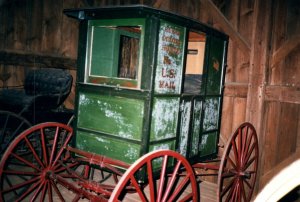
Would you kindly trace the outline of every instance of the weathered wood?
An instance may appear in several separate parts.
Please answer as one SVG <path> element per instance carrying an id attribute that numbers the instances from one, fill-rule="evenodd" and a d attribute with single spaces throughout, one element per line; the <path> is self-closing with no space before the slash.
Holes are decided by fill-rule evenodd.
<path id="1" fill-rule="evenodd" d="M 220 139 L 219 143 L 221 143 L 224 147 L 230 135 L 233 131 L 232 125 L 233 115 L 234 101 L 234 97 L 226 96 L 224 96 L 223 100 L 222 111 L 223 119 L 222 117 L 221 128 L 221 132 Z"/>
<path id="2" fill-rule="evenodd" d="M 237 96 L 234 101 L 234 106 L 233 117 L 232 126 L 234 130 L 244 122 L 245 122 L 246 110 L 246 106 L 247 100 L 243 98 L 238 98 Z"/>
<path id="3" fill-rule="evenodd" d="M 214 202 L 218 201 L 217 198 L 217 185 L 213 183 L 209 182 L 208 182 L 204 181 L 206 182 L 201 182 L 200 185 L 200 201 L 210 202 Z"/>
<path id="4" fill-rule="evenodd" d="M 282 25 L 280 26 L 274 26 L 271 33 L 277 33 L 272 36 L 271 50 L 272 54 L 274 52 L 285 42 L 286 38 L 286 30 L 287 18 L 287 8 L 286 1 L 284 1 L 276 0 L 274 4 L 275 11 L 274 14 L 274 23 L 277 25 Z M 280 61 L 277 65 L 272 66 L 272 68 L 270 68 L 269 83 L 272 85 L 278 85 L 282 84 L 282 77 L 284 69 L 284 61 Z M 270 59 L 270 64 L 272 64 L 271 57 Z"/>
<path id="5" fill-rule="evenodd" d="M 153 5 L 154 8 L 160 8 L 163 2 L 163 0 L 156 0 Z"/>
<path id="6" fill-rule="evenodd" d="M 43 1 L 35 0 L 29 0 L 27 4 L 27 13 L 28 21 L 26 30 L 27 34 L 27 49 L 32 51 L 35 52 L 41 51 L 42 37 L 41 39 L 42 34 L 42 30 L 43 28 L 41 19 L 43 18 L 43 13 L 41 12 L 43 7 Z"/>
<path id="7" fill-rule="evenodd" d="M 237 45 L 242 51 L 245 55 L 249 56 L 250 52 L 251 51 L 250 46 L 246 40 L 240 35 L 240 33 L 235 30 L 235 29 L 227 19 L 221 12 L 214 4 L 211 0 L 201 0 L 201 3 L 204 3 L 210 10 L 211 14 L 221 27 L 230 37 Z"/>
<path id="8" fill-rule="evenodd" d="M 279 115 L 280 120 L 279 121 L 279 125 L 283 127 L 278 127 L 278 142 L 276 152 L 276 164 L 278 164 L 283 161 L 291 155 L 296 151 L 296 147 L 297 141 L 295 141 L 297 136 L 297 126 L 298 122 L 296 121 L 292 121 L 293 119 L 297 119 L 299 113 L 299 109 L 300 105 L 293 104 L 287 103 L 281 103 L 281 111 Z"/>
<path id="9" fill-rule="evenodd" d="M 297 150 L 296 152 L 291 155 L 286 159 L 282 162 L 273 167 L 271 171 L 270 169 L 269 172 L 261 176 L 260 177 L 260 181 L 262 186 L 266 185 L 270 179 L 280 172 L 281 170 L 290 165 L 296 160 L 298 160 L 300 155 L 300 150 Z"/>
<path id="10" fill-rule="evenodd" d="M 266 80 L 266 74 L 265 70 L 267 65 L 269 53 L 268 44 L 270 37 L 270 26 L 269 22 L 271 15 L 271 4 L 270 0 L 262 1 L 256 0 L 255 5 L 254 19 L 254 23 L 252 39 L 252 47 L 250 59 L 249 79 L 249 84 L 247 106 L 247 111 L 246 120 L 251 121 L 256 128 L 260 135 L 262 125 L 261 121 L 262 119 L 262 115 L 264 100 L 263 94 L 265 86 Z M 263 32 L 260 30 L 266 30 Z"/>
<path id="11" fill-rule="evenodd" d="M 287 103 L 300 104 L 300 88 L 295 87 L 283 86 L 267 86 L 265 90 L 265 97 L 267 101 L 274 101 L 283 102 Z"/>
<path id="12" fill-rule="evenodd" d="M 264 90 L 266 82 L 266 68 L 268 64 L 269 53 L 268 44 L 271 36 L 270 35 L 271 26 L 270 23 L 272 10 L 271 9 L 271 0 L 262 1 L 256 0 L 254 7 L 254 17 L 253 32 L 251 41 L 252 47 L 250 57 L 249 80 L 249 86 L 248 93 L 246 119 L 244 120 L 251 122 L 255 127 L 257 131 L 258 137 L 260 143 L 259 148 L 260 152 L 264 153 L 264 137 L 262 133 L 263 126 L 262 119 L 263 121 L 264 101 Z M 258 175 L 259 177 L 261 170 L 262 164 L 259 164 Z M 259 181 L 256 185 L 255 192 L 257 192 L 259 188 Z M 264 32 L 261 31 L 264 30 Z"/>
<path id="13" fill-rule="evenodd" d="M 271 65 L 272 67 L 276 65 L 281 61 L 282 61 L 294 50 L 299 46 L 300 46 L 300 35 L 299 37 L 298 35 L 291 38 L 284 42 L 284 44 L 280 47 L 273 53 Z"/>
<path id="14" fill-rule="evenodd" d="M 261 155 L 262 161 L 261 160 L 262 168 L 261 173 L 264 174 L 274 167 L 276 164 L 276 156 L 277 150 L 276 152 L 278 141 L 278 129 L 280 126 L 279 120 L 280 110 L 280 103 L 278 102 L 268 102 L 266 105 L 266 111 L 264 119 L 265 119 L 265 129 L 264 133 L 265 137 L 264 147 L 264 151 Z"/>
<path id="15" fill-rule="evenodd" d="M 248 87 L 248 85 L 244 83 L 227 83 L 225 87 L 224 94 L 224 96 L 232 97 L 236 97 L 245 98 L 247 97 Z"/>
<path id="16" fill-rule="evenodd" d="M 67 57 L 73 58 L 77 58 L 78 39 L 79 27 L 79 22 L 64 15 L 63 15 L 62 19 L 61 28 L 63 34 L 61 36 L 61 40 L 60 51 L 62 56 Z M 80 6 L 78 2 L 73 0 L 64 0 L 63 3 L 63 8 L 66 9 L 72 8 L 76 8 Z"/>
<path id="17" fill-rule="evenodd" d="M 61 21 L 63 14 L 61 8 L 63 8 L 62 3 L 64 1 L 56 1 L 56 4 L 51 1 L 44 1 L 43 6 L 43 17 L 42 21 L 43 25 L 42 40 L 42 51 L 45 52 L 58 53 L 60 52 L 61 36 L 62 35 L 61 30 Z"/>
<path id="18" fill-rule="evenodd" d="M 234 82 L 238 79 L 236 79 L 237 59 L 238 59 L 237 54 L 230 51 L 228 52 L 227 61 L 226 78 L 227 82 Z M 235 29 L 238 30 L 239 18 L 239 14 L 238 16 L 239 10 L 239 0 L 233 0 L 232 2 L 232 6 L 229 7 L 227 18 L 230 19 L 230 22 Z M 230 37 L 229 44 L 229 50 L 233 50 L 232 49 L 236 46 Z"/>
<path id="19" fill-rule="evenodd" d="M 0 50 L 0 64 L 9 65 L 13 65 L 27 67 L 44 67 L 53 68 L 72 69 L 76 69 L 77 65 L 77 61 L 74 59 L 70 59 L 70 58 L 51 55 L 44 55 L 36 53 L 20 51 L 19 51 Z"/>

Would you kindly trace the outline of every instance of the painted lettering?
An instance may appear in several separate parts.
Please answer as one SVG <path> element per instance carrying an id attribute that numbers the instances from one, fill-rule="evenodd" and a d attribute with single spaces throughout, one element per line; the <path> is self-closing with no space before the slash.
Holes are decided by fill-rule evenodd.
<path id="1" fill-rule="evenodd" d="M 162 68 L 162 73 L 161 71 L 162 74 L 160 75 L 164 78 L 176 78 L 176 70 L 174 69 L 170 69 Z"/>
<path id="2" fill-rule="evenodd" d="M 174 81 L 168 81 L 160 80 L 159 83 L 159 88 L 167 89 L 171 89 L 174 90 L 176 88 L 175 83 Z"/>

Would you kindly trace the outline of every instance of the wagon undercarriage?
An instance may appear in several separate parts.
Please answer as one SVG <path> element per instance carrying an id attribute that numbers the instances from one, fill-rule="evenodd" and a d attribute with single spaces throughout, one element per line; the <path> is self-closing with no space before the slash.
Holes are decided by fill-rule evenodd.
<path id="1" fill-rule="evenodd" d="M 121 161 L 111 159 L 100 155 L 94 154 L 67 146 L 72 136 L 72 129 L 66 125 L 55 123 L 45 123 L 34 126 L 20 135 L 9 147 L 3 156 L 0 167 L 1 196 L 3 201 L 39 201 L 78 201 L 83 199 L 91 201 L 115 201 L 119 200 L 128 201 L 135 199 L 142 201 L 198 201 L 198 183 L 196 178 L 202 175 L 199 169 L 207 169 L 218 170 L 218 193 L 220 201 L 250 201 L 254 186 L 257 169 L 258 151 L 256 134 L 254 128 L 248 123 L 244 124 L 234 133 L 225 149 L 220 165 L 213 165 L 205 163 L 197 163 L 191 166 L 188 161 L 178 153 L 168 150 L 161 150 L 152 152 L 142 157 L 131 166 Z M 142 182 L 139 178 L 143 170 L 146 170 L 146 177 Z M 159 173 L 153 171 L 156 163 L 161 167 Z M 174 162 L 172 169 L 168 168 L 169 162 Z"/>

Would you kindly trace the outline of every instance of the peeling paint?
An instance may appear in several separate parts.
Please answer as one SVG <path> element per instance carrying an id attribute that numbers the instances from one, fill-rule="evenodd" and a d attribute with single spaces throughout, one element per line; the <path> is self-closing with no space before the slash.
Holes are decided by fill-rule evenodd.
<path id="1" fill-rule="evenodd" d="M 181 84 L 183 61 L 183 55 L 184 51 L 183 50 L 185 31 L 183 27 L 164 21 L 161 21 L 161 24 L 159 34 L 158 53 L 157 60 L 158 62 L 156 71 L 155 86 L 155 91 L 158 93 L 179 93 L 181 88 Z"/>
<path id="2" fill-rule="evenodd" d="M 79 114 L 78 119 L 78 123 L 79 127 L 88 128 L 120 137 L 128 139 L 133 139 L 140 140 L 142 132 L 142 126 L 144 113 L 143 109 L 144 105 L 143 101 L 121 97 L 113 97 L 97 95 L 86 93 L 81 93 L 79 97 L 79 102 L 80 100 L 78 111 Z"/>
<path id="3" fill-rule="evenodd" d="M 131 147 L 130 146 L 127 150 L 126 154 L 125 152 L 125 157 L 132 160 L 136 160 L 137 159 L 139 154 L 138 150 L 135 149 Z"/>
<path id="4" fill-rule="evenodd" d="M 205 102 L 205 113 L 203 127 L 205 131 L 211 130 L 213 129 L 217 129 L 218 125 L 219 113 L 218 115 L 219 107 L 219 99 L 213 98 L 215 99 L 211 98 L 213 99 L 207 99 Z"/>
<path id="5" fill-rule="evenodd" d="M 203 150 L 207 144 L 208 136 L 208 134 L 204 135 L 203 134 L 202 139 L 200 145 L 200 150 Z"/>
<path id="6" fill-rule="evenodd" d="M 154 103 L 153 112 L 152 114 L 151 139 L 154 140 L 164 139 L 174 137 L 176 136 L 177 119 L 178 115 L 179 104 L 179 100 L 180 99 L 177 98 L 173 99 L 156 99 Z"/>
<path id="7" fill-rule="evenodd" d="M 181 116 L 181 125 L 179 141 L 179 151 L 181 155 L 186 156 L 187 148 L 187 142 L 189 130 L 190 117 L 191 109 L 191 101 L 185 101 L 183 100 L 182 104 L 183 108 L 182 111 L 183 109 Z"/>
<path id="8" fill-rule="evenodd" d="M 191 141 L 191 145 L 190 156 L 193 156 L 198 154 L 198 147 L 200 140 L 200 131 L 201 115 L 202 105 L 202 101 L 195 101 L 194 107 L 193 126 L 193 131 Z"/>
<path id="9" fill-rule="evenodd" d="M 140 145 L 108 137 L 100 136 L 97 134 L 82 132 L 78 132 L 77 136 L 77 140 L 76 147 L 80 149 L 84 150 L 88 152 L 95 153 L 106 156 L 111 158 L 120 160 L 124 162 L 131 163 L 135 162 L 139 157 L 140 149 Z"/>

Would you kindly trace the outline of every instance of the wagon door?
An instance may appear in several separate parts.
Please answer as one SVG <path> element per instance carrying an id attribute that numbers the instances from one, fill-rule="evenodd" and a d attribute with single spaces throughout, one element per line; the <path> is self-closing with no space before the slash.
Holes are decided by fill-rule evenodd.
<path id="1" fill-rule="evenodd" d="M 188 37 L 188 41 L 185 72 L 183 88 L 181 100 L 180 118 L 179 137 L 179 149 L 180 153 L 190 159 L 195 158 L 211 156 L 217 154 L 217 145 L 220 129 L 222 94 L 224 68 L 224 61 L 226 45 L 226 41 L 215 37 L 209 36 L 203 33 L 194 31 L 190 31 Z"/>
<path id="2" fill-rule="evenodd" d="M 181 96 L 180 115 L 179 138 L 179 150 L 181 154 L 188 158 L 188 157 L 197 155 L 199 150 L 200 133 L 201 125 L 201 121 L 203 105 L 203 95 L 204 95 L 202 87 L 204 59 L 205 55 L 206 37 L 205 33 L 190 31 L 188 35 L 188 40 L 186 55 L 186 61 L 185 72 L 183 78 L 183 87 Z"/>

